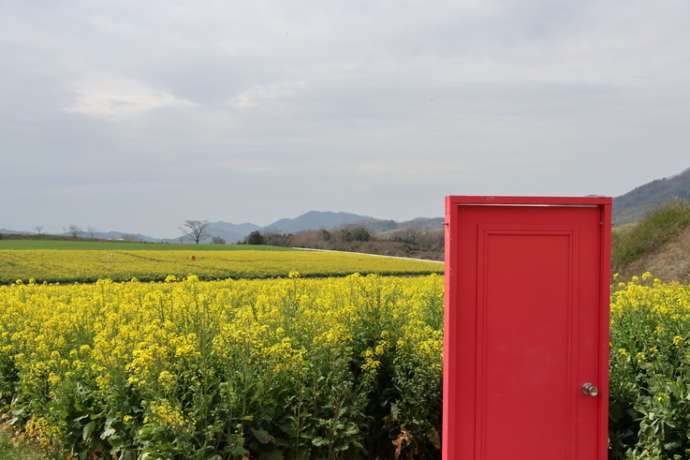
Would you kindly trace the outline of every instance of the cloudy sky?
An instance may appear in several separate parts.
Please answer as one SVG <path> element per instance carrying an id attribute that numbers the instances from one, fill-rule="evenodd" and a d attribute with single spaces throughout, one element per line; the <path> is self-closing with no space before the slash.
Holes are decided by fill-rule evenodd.
<path id="1" fill-rule="evenodd" d="M 314 209 L 353 212 L 394 219 L 441 215 L 446 194 L 617 195 L 652 179 L 676 174 L 690 165 L 690 3 L 684 0 L 615 2 L 532 0 L 498 1 L 229 1 L 0 1 L 0 228 L 31 230 L 36 224 L 56 232 L 69 225 L 176 237 L 182 220 L 192 218 L 265 224 Z"/>

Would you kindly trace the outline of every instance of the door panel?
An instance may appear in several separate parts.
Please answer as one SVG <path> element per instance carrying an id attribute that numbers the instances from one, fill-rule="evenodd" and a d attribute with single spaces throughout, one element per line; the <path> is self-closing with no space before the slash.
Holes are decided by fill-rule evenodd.
<path id="1" fill-rule="evenodd" d="M 539 233 L 532 231 L 492 231 L 485 228 L 480 237 L 480 250 L 483 254 L 480 260 L 477 353 L 479 359 L 477 381 L 480 425 L 477 433 L 480 446 L 479 458 L 496 459 L 515 458 L 536 459 L 542 454 L 551 459 L 568 459 L 566 449 L 571 443 L 573 424 L 570 384 L 572 326 L 571 313 L 572 287 L 571 273 L 572 234 L 568 233 Z M 530 423 L 515 423 L 520 419 L 505 414 L 529 414 Z"/>
<path id="2" fill-rule="evenodd" d="M 449 216 L 454 237 L 450 257 L 453 265 L 447 273 L 448 293 L 446 324 L 447 339 L 444 414 L 444 454 L 446 459 L 510 460 L 593 460 L 601 457 L 602 407 L 601 398 L 583 395 L 581 384 L 606 382 L 606 375 L 599 375 L 602 343 L 600 304 L 601 277 L 600 262 L 602 252 L 601 209 L 597 206 L 485 206 L 459 205 Z"/>

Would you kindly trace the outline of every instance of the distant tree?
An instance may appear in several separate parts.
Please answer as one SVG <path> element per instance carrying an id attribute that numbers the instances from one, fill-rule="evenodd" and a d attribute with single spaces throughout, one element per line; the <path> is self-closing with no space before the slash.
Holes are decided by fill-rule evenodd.
<path id="1" fill-rule="evenodd" d="M 37 235 L 41 235 L 44 227 L 40 225 L 36 226 L 34 228 Z"/>
<path id="2" fill-rule="evenodd" d="M 212 239 L 212 243 L 215 244 L 226 244 L 226 240 L 223 238 L 219 236 L 213 236 Z"/>
<path id="3" fill-rule="evenodd" d="M 71 237 L 76 239 L 77 238 L 83 233 L 83 231 L 78 225 L 72 224 L 68 227 L 67 233 L 71 236 Z"/>
<path id="4" fill-rule="evenodd" d="M 330 232 L 326 229 L 320 229 L 320 237 L 325 241 L 330 241 L 332 236 Z"/>
<path id="5" fill-rule="evenodd" d="M 91 228 L 93 227 L 88 227 L 87 232 L 89 238 L 91 239 L 95 239 L 95 229 Z"/>
<path id="6" fill-rule="evenodd" d="M 345 227 L 338 231 L 339 234 L 343 241 L 349 242 L 356 241 L 368 241 L 371 239 L 371 235 L 367 229 L 363 227 L 355 226 L 357 227 Z"/>
<path id="7" fill-rule="evenodd" d="M 414 244 L 418 242 L 422 234 L 423 233 L 419 231 L 411 228 L 405 228 L 394 231 L 391 238 L 391 240 L 405 243 Z"/>
<path id="8" fill-rule="evenodd" d="M 252 232 L 245 238 L 245 244 L 260 245 L 265 244 L 265 239 L 263 235 L 257 230 L 256 230 Z"/>
<path id="9" fill-rule="evenodd" d="M 271 233 L 263 234 L 265 244 L 275 246 L 280 246 L 287 247 L 292 246 L 292 242 L 294 235 L 290 234 Z"/>
<path id="10" fill-rule="evenodd" d="M 205 232 L 209 224 L 206 220 L 186 220 L 180 230 L 185 234 L 183 235 L 193 240 L 197 244 L 199 244 L 201 240 L 208 238 L 209 235 Z"/>

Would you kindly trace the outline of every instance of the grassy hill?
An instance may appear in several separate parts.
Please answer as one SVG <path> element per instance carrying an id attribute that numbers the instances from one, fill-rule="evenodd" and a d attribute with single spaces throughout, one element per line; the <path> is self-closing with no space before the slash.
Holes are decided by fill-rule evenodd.
<path id="1" fill-rule="evenodd" d="M 647 271 L 664 280 L 676 280 L 690 283 L 690 204 L 684 203 L 672 203 L 655 210 L 640 222 L 621 226 L 613 231 L 613 252 L 612 265 L 614 272 L 620 273 L 625 277 L 640 274 Z"/>
<path id="2" fill-rule="evenodd" d="M 658 179 L 638 187 L 627 193 L 615 198 L 613 207 L 614 215 L 614 225 L 617 226 L 641 220 L 660 205 L 673 202 L 690 201 L 690 167 L 680 174 L 666 178 Z"/>

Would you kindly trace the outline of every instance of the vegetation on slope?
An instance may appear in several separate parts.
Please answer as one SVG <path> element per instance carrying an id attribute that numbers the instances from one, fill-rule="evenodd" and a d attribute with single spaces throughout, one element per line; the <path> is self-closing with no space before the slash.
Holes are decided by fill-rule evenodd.
<path id="1" fill-rule="evenodd" d="M 614 225 L 620 225 L 641 220 L 651 212 L 655 210 L 658 206 L 676 201 L 685 201 L 690 200 L 690 167 L 679 174 L 666 178 L 658 179 L 638 187 L 627 193 L 614 199 Z"/>
<path id="2" fill-rule="evenodd" d="M 626 273 L 634 262 L 659 250 L 667 243 L 677 238 L 690 227 L 690 204 L 684 203 L 672 203 L 659 208 L 637 224 L 614 231 L 613 236 L 613 248 L 612 265 L 614 272 Z M 684 263 L 676 260 L 672 263 Z M 642 267 L 636 267 L 638 271 Z"/>

